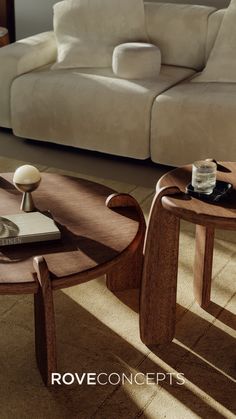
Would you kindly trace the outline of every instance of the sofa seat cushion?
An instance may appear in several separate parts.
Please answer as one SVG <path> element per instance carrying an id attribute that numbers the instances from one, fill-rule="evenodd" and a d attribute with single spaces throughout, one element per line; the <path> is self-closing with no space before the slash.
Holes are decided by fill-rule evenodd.
<path id="1" fill-rule="evenodd" d="M 17 136 L 53 142 L 112 154 L 144 159 L 150 156 L 150 117 L 153 101 L 156 96 L 175 84 L 193 74 L 193 70 L 164 66 L 158 78 L 150 80 L 142 80 L 136 81 L 126 80 L 115 77 L 111 69 L 64 70 L 52 71 L 44 69 L 26 74 L 18 78 L 13 82 L 11 96 L 11 107 L 13 131 Z"/>
<path id="2" fill-rule="evenodd" d="M 154 45 L 141 42 L 128 42 L 128 43 L 117 45 L 113 52 L 112 63 L 112 67 L 114 74 L 125 79 L 141 79 L 157 77 L 160 72 L 161 66 L 161 52 L 159 48 Z"/>
<path id="3" fill-rule="evenodd" d="M 236 129 L 235 125 L 236 105 L 236 83 L 231 83 L 227 84 L 223 83 L 195 83 L 187 81 L 180 84 L 164 93 L 155 100 L 152 111 L 151 128 L 151 158 L 154 162 L 176 166 L 187 164 L 199 159 L 214 158 L 217 160 L 228 160 L 230 155 L 233 162 L 236 160 Z"/>

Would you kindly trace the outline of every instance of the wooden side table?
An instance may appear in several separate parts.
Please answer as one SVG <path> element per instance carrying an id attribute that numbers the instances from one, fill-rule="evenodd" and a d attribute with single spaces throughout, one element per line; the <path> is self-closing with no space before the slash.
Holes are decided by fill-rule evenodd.
<path id="1" fill-rule="evenodd" d="M 6 28 L 2 27 L 0 27 L 0 47 L 1 47 L 5 46 L 9 44 L 9 37 L 8 30 Z"/>
<path id="2" fill-rule="evenodd" d="M 157 192 L 153 202 L 149 220 L 145 248 L 145 253 L 143 277 L 141 293 L 140 325 L 141 338 L 146 345 L 170 342 L 174 338 L 175 328 L 176 296 L 177 283 L 179 234 L 180 218 L 196 224 L 196 246 L 194 272 L 194 293 L 197 301 L 204 309 L 208 306 L 210 299 L 211 283 L 215 228 L 223 229 L 236 230 L 236 163 L 221 162 L 218 166 L 217 179 L 232 183 L 234 187 L 228 200 L 223 204 L 212 205 L 184 194 L 186 185 L 191 182 L 192 165 L 186 166 L 169 172 L 160 179 L 157 185 Z"/>
<path id="3" fill-rule="evenodd" d="M 1 247 L 0 258 L 0 294 L 34 294 L 35 322 L 35 346 L 37 363 L 43 379 L 46 385 L 50 385 L 51 379 L 51 373 L 57 371 L 55 320 L 53 302 L 53 290 L 74 286 L 106 274 L 108 289 L 117 290 L 140 287 L 142 275 L 143 249 L 145 230 L 145 221 L 141 210 L 135 199 L 126 194 L 117 194 L 111 189 L 101 185 L 81 179 L 42 173 L 42 181 L 39 188 L 34 193 L 34 200 L 38 209 L 43 212 L 50 210 L 61 231 L 62 236 L 61 240 L 49 242 L 42 242 L 22 245 Z M 15 188 L 12 182 L 13 174 L 1 174 L 0 179 L 0 215 L 13 214 L 19 212 L 21 195 Z"/>

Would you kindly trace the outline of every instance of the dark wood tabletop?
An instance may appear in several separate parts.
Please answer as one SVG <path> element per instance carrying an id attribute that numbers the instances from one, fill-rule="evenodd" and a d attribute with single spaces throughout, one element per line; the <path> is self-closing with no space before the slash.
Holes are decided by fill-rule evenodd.
<path id="1" fill-rule="evenodd" d="M 134 207 L 124 208 L 117 210 L 110 209 L 106 205 L 106 200 L 109 195 L 114 193 L 113 189 L 85 180 L 53 174 L 43 173 L 40 186 L 33 194 L 34 201 L 38 210 L 42 212 L 50 210 L 51 214 L 61 230 L 62 236 L 61 240 L 49 242 L 0 247 L 0 294 L 4 289 L 4 285 L 20 285 L 19 292 L 37 292 L 37 283 L 33 266 L 33 257 L 41 255 L 45 257 L 52 280 L 52 288 L 56 289 L 77 284 L 104 273 L 115 260 L 122 254 L 128 251 L 136 237 L 139 229 L 138 217 Z M 0 174 L 0 215 L 7 215 L 19 213 L 22 194 L 16 190 L 12 182 L 13 174 Z"/>
<path id="2" fill-rule="evenodd" d="M 182 193 L 177 193 L 173 195 L 164 196 L 162 199 L 162 203 L 163 207 L 169 210 L 179 217 L 191 222 L 202 225 L 211 225 L 217 228 L 231 229 L 236 230 L 236 163 L 232 162 L 219 162 L 217 169 L 217 179 L 225 182 L 232 183 L 234 188 L 230 193 L 228 198 L 217 204 L 210 204 L 185 194 L 185 189 L 187 184 L 191 183 L 192 165 L 190 165 L 175 169 L 169 172 L 160 179 L 157 185 L 158 190 L 168 187 L 178 187 Z"/>

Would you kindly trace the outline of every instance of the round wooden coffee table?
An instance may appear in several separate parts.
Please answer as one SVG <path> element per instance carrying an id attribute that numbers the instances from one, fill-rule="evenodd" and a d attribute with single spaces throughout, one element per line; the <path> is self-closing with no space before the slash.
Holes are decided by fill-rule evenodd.
<path id="1" fill-rule="evenodd" d="M 51 373 L 57 371 L 55 324 L 53 304 L 53 290 L 73 286 L 106 274 L 108 289 L 115 290 L 140 287 L 143 258 L 143 246 L 145 231 L 145 221 L 141 210 L 135 199 L 126 194 L 117 194 L 112 190 L 104 186 L 84 180 L 52 174 L 43 174 L 40 186 L 33 194 L 35 203 L 39 212 L 50 211 L 62 234 L 61 240 L 49 242 L 1 247 L 0 258 L 0 294 L 17 294 L 30 293 L 34 294 L 36 355 L 38 365 L 45 384 L 50 385 Z M 0 174 L 0 215 L 8 215 L 20 212 L 21 193 L 16 190 L 12 183 L 13 174 Z"/>
<path id="2" fill-rule="evenodd" d="M 142 340 L 147 344 L 154 344 L 168 342 L 173 339 L 175 330 L 176 297 L 178 262 L 179 232 L 180 218 L 196 224 L 196 247 L 194 271 L 194 292 L 196 300 L 204 309 L 209 305 L 210 299 L 214 238 L 214 232 L 216 228 L 223 229 L 236 230 L 236 163 L 220 162 L 217 168 L 217 179 L 234 184 L 234 188 L 225 202 L 213 205 L 189 196 L 185 192 L 186 185 L 191 182 L 192 165 L 186 166 L 171 171 L 162 177 L 157 184 L 157 191 L 151 211 L 147 234 L 145 249 L 144 271 L 142 285 L 140 323 Z"/>

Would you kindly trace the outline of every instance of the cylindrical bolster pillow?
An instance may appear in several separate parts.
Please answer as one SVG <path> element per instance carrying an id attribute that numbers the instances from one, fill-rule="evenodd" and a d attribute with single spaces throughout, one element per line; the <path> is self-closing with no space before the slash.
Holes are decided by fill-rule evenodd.
<path id="1" fill-rule="evenodd" d="M 112 65 L 113 70 L 114 74 L 122 78 L 131 79 L 139 79 L 152 78 L 157 77 L 160 71 L 161 65 L 161 54 L 160 49 L 156 46 L 151 44 L 145 43 L 124 43 L 116 46 L 113 52 Z"/>

